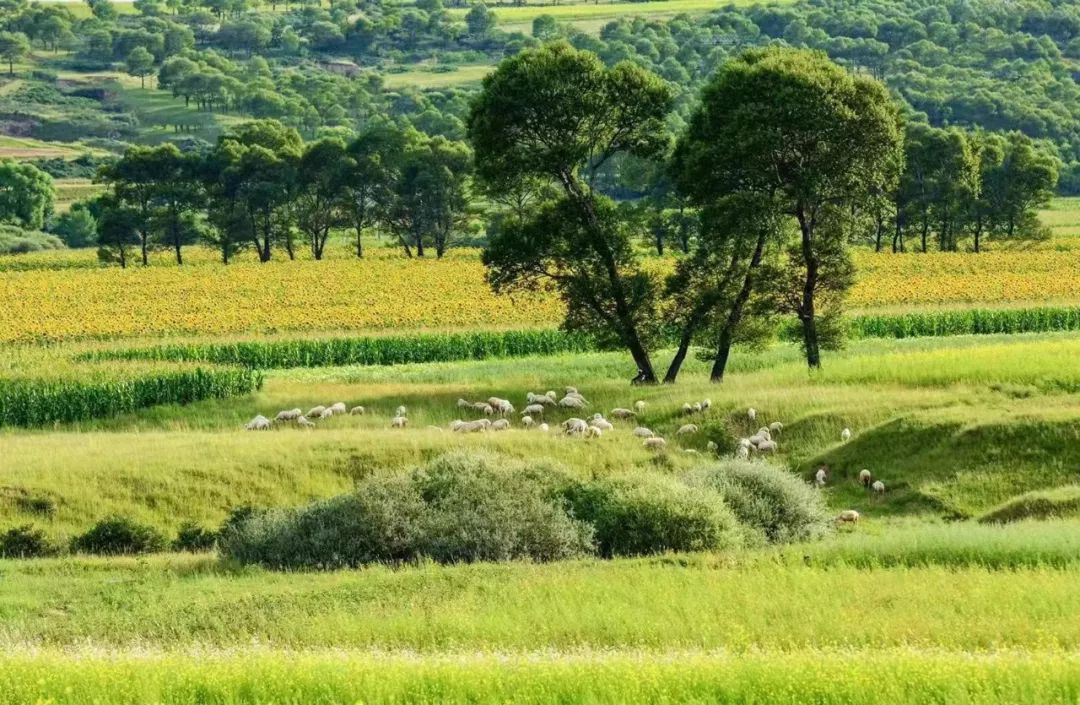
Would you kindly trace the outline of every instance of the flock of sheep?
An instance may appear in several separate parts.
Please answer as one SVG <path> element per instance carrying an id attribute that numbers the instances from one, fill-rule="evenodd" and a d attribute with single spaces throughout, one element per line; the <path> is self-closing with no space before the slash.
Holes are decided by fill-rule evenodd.
<path id="1" fill-rule="evenodd" d="M 544 419 L 552 410 L 581 411 L 592 405 L 575 387 L 566 387 L 561 398 L 552 390 L 544 394 L 526 393 L 524 406 L 520 414 L 509 400 L 492 396 L 484 401 L 456 400 L 458 410 L 474 412 L 481 417 L 471 420 L 456 419 L 449 424 L 449 431 L 457 433 L 478 433 L 503 431 L 512 428 L 511 416 L 519 414 L 519 422 L 523 428 L 548 433 L 553 429 Z M 609 418 L 600 413 L 594 413 L 587 418 L 571 417 L 561 422 L 559 429 L 566 437 L 599 438 L 615 429 L 615 422 L 628 422 L 636 424 L 630 435 L 640 439 L 645 448 L 662 452 L 668 444 L 664 438 L 639 422 L 647 406 L 646 402 L 637 400 L 632 409 L 619 407 L 610 410 Z M 343 401 L 331 404 L 315 406 L 305 413 L 299 408 L 282 410 L 272 420 L 259 414 L 244 426 L 248 430 L 269 430 L 276 424 L 292 424 L 304 428 L 315 427 L 314 421 L 341 415 L 365 415 L 365 406 L 348 407 Z M 785 427 L 780 421 L 773 421 L 738 441 L 735 452 L 736 457 L 745 459 L 756 453 L 771 454 L 779 450 L 778 438 Z M 875 480 L 867 468 L 858 474 L 859 483 L 879 496 L 885 493 L 885 484 L 880 480 Z M 682 415 L 688 417 L 708 413 L 713 403 L 706 399 L 699 402 L 685 402 L 681 408 Z M 405 428 L 409 425 L 406 406 L 398 406 L 390 422 L 392 428 Z M 829 472 L 828 466 L 822 466 L 815 473 L 815 485 L 822 489 L 828 484 Z M 836 517 L 839 523 L 856 523 L 861 515 L 855 510 L 844 510 Z M 676 437 L 697 434 L 700 429 L 696 423 L 684 423 L 675 433 Z M 745 414 L 751 428 L 757 423 L 758 412 L 750 407 Z M 710 440 L 706 447 L 711 454 L 719 454 L 721 448 Z M 840 435 L 842 442 L 847 442 L 852 436 L 850 429 L 844 428 Z M 684 452 L 697 454 L 697 450 L 685 448 Z"/>

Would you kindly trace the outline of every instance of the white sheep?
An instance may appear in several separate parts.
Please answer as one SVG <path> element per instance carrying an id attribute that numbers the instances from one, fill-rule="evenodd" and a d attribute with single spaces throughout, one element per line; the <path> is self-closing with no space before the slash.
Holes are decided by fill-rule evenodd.
<path id="1" fill-rule="evenodd" d="M 395 417 L 403 417 L 407 416 L 407 409 L 403 404 L 397 407 L 395 413 Z"/>
<path id="2" fill-rule="evenodd" d="M 274 420 L 278 422 L 293 421 L 298 420 L 302 415 L 302 411 L 298 407 L 290 410 L 282 410 L 276 415 Z"/>
<path id="3" fill-rule="evenodd" d="M 588 400 L 579 393 L 575 392 L 565 394 L 566 398 L 571 398 L 579 400 L 588 407 L 589 403 Z"/>
<path id="4" fill-rule="evenodd" d="M 614 408 L 610 413 L 611 416 L 616 419 L 632 419 L 636 417 L 636 412 L 623 408 Z"/>
<path id="5" fill-rule="evenodd" d="M 579 435 L 585 433 L 588 426 L 586 422 L 582 419 L 574 417 L 566 420 L 562 423 L 562 427 L 567 435 Z"/>
<path id="6" fill-rule="evenodd" d="M 662 438 L 654 435 L 653 437 L 645 438 L 643 442 L 644 447 L 651 450 L 662 450 L 666 448 L 666 441 Z"/>
<path id="7" fill-rule="evenodd" d="M 545 393 L 545 397 L 546 396 L 553 401 L 557 400 L 557 395 L 555 391 L 551 390 L 549 390 Z"/>
<path id="8" fill-rule="evenodd" d="M 643 413 L 646 407 L 646 402 L 640 400 L 634 401 L 634 407 L 635 411 L 639 414 Z"/>
<path id="9" fill-rule="evenodd" d="M 681 426 L 676 433 L 676 435 L 686 435 L 693 434 L 698 432 L 699 428 L 696 424 L 686 424 Z"/>
<path id="10" fill-rule="evenodd" d="M 326 407 L 318 416 L 319 419 L 324 419 L 333 417 L 335 414 L 334 408 Z"/>
<path id="11" fill-rule="evenodd" d="M 602 430 L 598 427 L 594 425 L 589 425 L 584 433 L 585 437 L 590 438 L 600 438 L 602 435 Z"/>
<path id="12" fill-rule="evenodd" d="M 766 453 L 773 453 L 778 451 L 778 444 L 774 441 L 770 440 L 766 440 L 758 444 L 757 449 L 759 452 Z"/>
<path id="13" fill-rule="evenodd" d="M 712 403 L 711 400 L 707 398 L 701 402 L 701 407 L 704 412 L 711 408 Z"/>
<path id="14" fill-rule="evenodd" d="M 586 403 L 579 398 L 567 396 L 560 400 L 557 404 L 561 407 L 571 409 L 583 409 Z"/>
<path id="15" fill-rule="evenodd" d="M 748 419 L 752 422 L 756 421 L 757 414 L 757 410 L 752 407 L 748 409 L 747 414 Z"/>
<path id="16" fill-rule="evenodd" d="M 760 445 L 771 440 L 765 436 L 760 434 L 755 434 L 747 439 L 750 443 L 750 445 L 756 448 L 760 448 Z"/>
<path id="17" fill-rule="evenodd" d="M 541 423 L 538 428 L 543 433 L 548 433 L 550 429 L 549 425 L 545 422 L 546 423 Z"/>
<path id="18" fill-rule="evenodd" d="M 827 469 L 823 466 L 816 471 L 815 476 L 815 483 L 818 487 L 822 487 L 826 484 L 827 480 Z"/>
<path id="19" fill-rule="evenodd" d="M 684 403 L 681 408 L 682 415 L 689 415 L 693 413 L 693 406 L 689 403 Z"/>
<path id="20" fill-rule="evenodd" d="M 510 421 L 504 418 L 501 418 L 491 423 L 490 430 L 495 431 L 499 431 L 508 430 L 510 427 Z"/>
<path id="21" fill-rule="evenodd" d="M 754 445 L 750 438 L 741 438 L 738 443 L 739 447 L 744 448 L 748 450 Z"/>
<path id="22" fill-rule="evenodd" d="M 871 487 L 872 491 L 877 494 L 884 494 L 886 490 L 885 485 L 882 481 L 878 480 L 874 481 Z"/>
<path id="23" fill-rule="evenodd" d="M 366 411 L 365 407 L 359 405 L 354 407 L 349 411 L 350 415 L 365 415 Z"/>
<path id="24" fill-rule="evenodd" d="M 304 416 L 300 416 L 296 421 L 298 426 L 305 428 L 314 428 L 316 425 Z"/>
<path id="25" fill-rule="evenodd" d="M 564 388 L 564 390 L 566 395 L 574 395 L 578 394 L 578 389 L 572 386 L 568 386 Z"/>
<path id="26" fill-rule="evenodd" d="M 762 427 L 757 430 L 757 435 L 761 435 L 767 439 L 771 440 L 771 430 L 767 427 Z"/>
<path id="27" fill-rule="evenodd" d="M 526 428 L 531 428 L 535 423 L 534 419 L 530 416 L 527 415 L 522 417 L 521 421 L 522 425 Z"/>
<path id="28" fill-rule="evenodd" d="M 711 453 L 716 454 L 719 450 L 718 444 L 710 440 L 707 444 L 707 450 Z"/>
<path id="29" fill-rule="evenodd" d="M 486 416 L 493 416 L 495 413 L 495 409 L 492 405 L 485 403 L 481 403 L 476 409 L 482 413 Z"/>
<path id="30" fill-rule="evenodd" d="M 636 436 L 643 438 L 650 438 L 656 435 L 653 431 L 645 427 L 636 427 L 632 433 Z"/>
<path id="31" fill-rule="evenodd" d="M 457 420 L 451 424 L 451 430 L 460 433 L 470 433 L 486 431 L 493 423 L 487 419 L 481 419 L 473 421 L 465 422 Z"/>
<path id="32" fill-rule="evenodd" d="M 271 423 L 269 419 L 262 415 L 258 415 L 245 425 L 245 430 L 269 430 L 271 427 Z"/>
<path id="33" fill-rule="evenodd" d="M 473 403 L 461 398 L 459 398 L 456 403 L 458 408 L 473 408 Z"/>
<path id="34" fill-rule="evenodd" d="M 842 442 L 847 442 L 851 437 L 852 433 L 849 428 L 844 428 L 841 433 L 841 438 Z"/>
<path id="35" fill-rule="evenodd" d="M 317 406 L 313 407 L 304 415 L 309 418 L 319 418 L 324 411 L 325 411 L 326 407 L 322 405 Z"/>
<path id="36" fill-rule="evenodd" d="M 530 404 L 524 408 L 522 412 L 523 415 L 531 415 L 542 416 L 545 410 L 543 404 Z"/>
<path id="37" fill-rule="evenodd" d="M 869 488 L 872 482 L 872 476 L 871 472 L 867 469 L 863 469 L 859 472 L 858 477 L 859 481 L 864 487 Z"/>
<path id="38" fill-rule="evenodd" d="M 403 429 L 407 426 L 408 420 L 405 416 L 399 416 L 394 417 L 391 422 L 391 428 L 399 428 Z"/>
<path id="39" fill-rule="evenodd" d="M 701 413 L 703 410 L 703 405 L 699 402 L 694 402 L 691 406 L 693 413 Z"/>
<path id="40" fill-rule="evenodd" d="M 346 414 L 348 410 L 346 404 L 343 402 L 336 402 L 329 407 L 335 415 L 340 414 Z"/>
<path id="41" fill-rule="evenodd" d="M 784 427 L 781 422 L 777 421 L 772 423 L 767 427 L 771 434 L 779 435 L 782 431 Z"/>
<path id="42" fill-rule="evenodd" d="M 744 459 L 748 459 L 750 455 L 750 446 L 739 446 L 736 450 L 735 454 L 737 458 Z"/>
<path id="43" fill-rule="evenodd" d="M 526 395 L 527 403 L 531 405 L 537 404 L 547 406 L 556 404 L 556 400 L 545 395 L 532 394 L 531 392 Z"/>
<path id="44" fill-rule="evenodd" d="M 840 511 L 840 513 L 836 518 L 837 523 L 855 523 L 859 521 L 860 517 L 860 513 L 858 511 L 851 509 Z"/>
<path id="45" fill-rule="evenodd" d="M 614 426 L 609 422 L 601 417 L 597 418 L 594 417 L 589 423 L 590 427 L 598 428 L 604 431 L 610 431 L 614 430 Z"/>

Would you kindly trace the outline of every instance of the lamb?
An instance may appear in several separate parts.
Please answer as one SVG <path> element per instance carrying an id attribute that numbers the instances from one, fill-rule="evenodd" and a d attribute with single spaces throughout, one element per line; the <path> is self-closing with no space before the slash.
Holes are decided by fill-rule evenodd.
<path id="1" fill-rule="evenodd" d="M 859 473 L 858 477 L 859 481 L 865 488 L 870 488 L 872 480 L 872 476 L 871 472 L 867 469 L 862 469 Z"/>
<path id="2" fill-rule="evenodd" d="M 546 423 L 541 423 L 539 426 L 539 430 L 543 433 L 548 433 L 550 429 L 549 425 L 545 422 Z"/>
<path id="3" fill-rule="evenodd" d="M 269 419 L 262 415 L 258 415 L 245 425 L 245 430 L 269 430 L 271 427 L 271 423 Z"/>
<path id="4" fill-rule="evenodd" d="M 396 408 L 395 415 L 397 417 L 403 417 L 407 416 L 407 408 L 403 405 L 401 405 Z"/>
<path id="5" fill-rule="evenodd" d="M 698 432 L 699 428 L 696 424 L 686 424 L 681 426 L 676 433 L 676 435 L 686 435 L 693 434 Z"/>
<path id="6" fill-rule="evenodd" d="M 837 523 L 855 523 L 859 521 L 860 515 L 858 511 L 850 509 L 846 510 L 843 510 L 836 518 Z"/>
<path id="7" fill-rule="evenodd" d="M 347 414 L 347 409 L 345 402 L 336 402 L 329 407 L 335 415 L 340 414 Z"/>
<path id="8" fill-rule="evenodd" d="M 841 440 L 846 443 L 851 437 L 852 434 L 850 428 L 844 428 L 841 433 Z"/>
<path id="9" fill-rule="evenodd" d="M 281 422 L 298 420 L 302 415 L 302 411 L 298 407 L 290 410 L 282 410 L 275 416 L 274 421 Z"/>
<path id="10" fill-rule="evenodd" d="M 634 408 L 637 414 L 642 414 L 646 407 L 646 402 L 641 400 L 637 400 L 634 404 Z"/>
<path id="11" fill-rule="evenodd" d="M 757 410 L 752 407 L 748 409 L 747 414 L 748 419 L 752 422 L 756 421 L 757 414 Z"/>
<path id="12" fill-rule="evenodd" d="M 398 415 L 393 418 L 391 422 L 391 428 L 405 428 L 409 420 L 404 416 Z"/>
<path id="13" fill-rule="evenodd" d="M 587 427 L 584 435 L 589 438 L 600 438 L 602 435 L 602 430 L 595 425 L 591 425 Z"/>
<path id="14" fill-rule="evenodd" d="M 826 466 L 822 466 L 815 472 L 815 483 L 818 487 L 822 487 L 826 484 L 828 471 Z"/>
<path id="15" fill-rule="evenodd" d="M 773 453 L 778 451 L 778 445 L 775 441 L 767 440 L 757 445 L 757 449 L 759 452 L 766 453 Z"/>
<path id="16" fill-rule="evenodd" d="M 884 494 L 886 490 L 885 485 L 882 481 L 878 480 L 874 481 L 871 487 L 872 491 L 877 494 Z"/>
<path id="17" fill-rule="evenodd" d="M 501 418 L 491 423 L 490 430 L 495 431 L 499 431 L 508 430 L 510 427 L 510 421 L 504 418 Z"/>
<path id="18" fill-rule="evenodd" d="M 585 433 L 588 426 L 584 420 L 579 418 L 570 418 L 563 422 L 562 427 L 567 435 L 579 435 Z"/>
<path id="19" fill-rule="evenodd" d="M 582 409 L 585 407 L 585 403 L 580 398 L 567 396 L 560 400 L 557 404 L 561 407 L 571 409 Z"/>
<path id="20" fill-rule="evenodd" d="M 605 431 L 611 431 L 615 428 L 611 423 L 601 417 L 602 418 L 594 418 L 589 422 L 590 427 L 596 428 Z"/>
<path id="21" fill-rule="evenodd" d="M 632 433 L 636 436 L 643 438 L 650 438 L 656 435 L 653 431 L 645 427 L 636 427 Z"/>
<path id="22" fill-rule="evenodd" d="M 534 419 L 530 416 L 527 415 L 522 417 L 521 421 L 522 425 L 526 428 L 531 428 L 535 423 Z"/>
<path id="23" fill-rule="evenodd" d="M 349 411 L 350 415 L 363 415 L 367 412 L 364 406 L 355 406 Z"/>
<path id="24" fill-rule="evenodd" d="M 304 416 L 311 418 L 319 418 L 326 408 L 325 406 L 321 405 L 311 408 Z"/>
<path id="25" fill-rule="evenodd" d="M 767 427 L 771 434 L 779 435 L 782 431 L 784 427 L 781 422 L 777 421 L 772 423 Z"/>
<path id="26" fill-rule="evenodd" d="M 610 415 L 616 419 L 632 419 L 636 417 L 636 413 L 628 409 L 622 408 L 616 408 L 611 411 Z"/>
<path id="27" fill-rule="evenodd" d="M 651 450 L 662 450 L 666 448 L 666 441 L 662 438 L 654 435 L 653 437 L 645 438 L 643 442 L 644 447 Z"/>
<path id="28" fill-rule="evenodd" d="M 312 422 L 308 420 L 305 416 L 300 416 L 297 420 L 297 425 L 304 428 L 314 428 L 316 425 Z"/>
<path id="29" fill-rule="evenodd" d="M 540 404 L 530 404 L 524 408 L 522 412 L 523 415 L 533 415 L 542 416 L 544 412 L 544 405 Z"/>

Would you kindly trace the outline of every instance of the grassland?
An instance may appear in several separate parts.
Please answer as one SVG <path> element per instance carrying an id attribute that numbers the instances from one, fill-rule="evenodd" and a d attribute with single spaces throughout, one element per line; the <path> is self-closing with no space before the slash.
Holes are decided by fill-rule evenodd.
<path id="1" fill-rule="evenodd" d="M 392 71 L 385 74 L 385 84 L 391 88 L 410 86 L 422 89 L 440 88 L 448 86 L 471 84 L 478 84 L 494 67 L 488 64 L 470 64 L 457 66 L 450 70 L 443 70 L 437 67 L 425 68 L 411 68 L 405 71 Z"/>

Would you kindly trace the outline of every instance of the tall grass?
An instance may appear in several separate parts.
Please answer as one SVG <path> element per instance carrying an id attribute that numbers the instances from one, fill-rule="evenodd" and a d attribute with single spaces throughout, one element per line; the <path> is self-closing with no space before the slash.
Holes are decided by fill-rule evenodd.
<path id="1" fill-rule="evenodd" d="M 263 369 L 350 365 L 385 365 L 546 355 L 592 350 L 595 346 L 589 337 L 556 330 L 520 330 L 500 332 L 482 332 L 286 340 L 276 341 L 249 341 L 228 343 L 178 344 L 84 353 L 81 359 L 170 360 L 236 364 Z"/>
<path id="2" fill-rule="evenodd" d="M 636 652 L 519 655 L 467 654 L 420 660 L 406 655 L 308 654 L 253 652 L 238 654 L 201 653 L 197 658 L 181 654 L 102 654 L 82 656 L 51 652 L 0 657 L 0 703 L 48 703 L 52 705 L 135 704 L 190 705 L 245 703 L 363 703 L 370 705 L 450 704 L 496 705 L 669 703 L 688 705 L 786 703 L 815 703 L 819 705 L 899 705 L 958 702 L 967 705 L 1074 705 L 1080 686 L 1080 663 L 1075 656 L 1051 653 L 1005 653 L 971 656 L 906 648 L 882 652 L 812 652 L 793 654 L 759 654 L 741 657 L 704 653 L 645 654 Z"/>
<path id="3" fill-rule="evenodd" d="M 1030 333 L 1080 330 L 1080 307 L 1062 307 L 1044 306 L 1035 308 L 969 308 L 949 310 L 924 311 L 896 314 L 864 314 L 852 316 L 850 321 L 852 333 L 855 337 L 874 337 L 897 338 L 941 336 Z"/>

